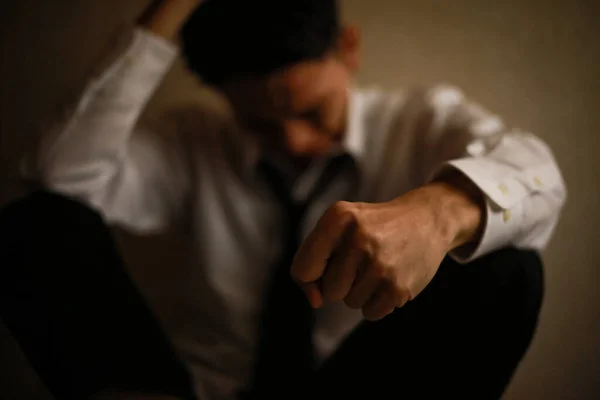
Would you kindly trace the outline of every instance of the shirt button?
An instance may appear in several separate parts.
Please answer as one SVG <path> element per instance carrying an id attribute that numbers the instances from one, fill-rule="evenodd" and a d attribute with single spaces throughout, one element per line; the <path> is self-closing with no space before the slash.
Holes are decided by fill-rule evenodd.
<path id="1" fill-rule="evenodd" d="M 498 188 L 502 193 L 503 195 L 507 196 L 509 194 L 509 190 L 507 186 L 504 184 L 500 184 L 499 183 Z"/>
<path id="2" fill-rule="evenodd" d="M 511 219 L 512 215 L 511 211 L 509 210 L 505 210 L 503 214 L 503 218 L 504 222 L 508 222 Z"/>
<path id="3" fill-rule="evenodd" d="M 543 186 L 543 183 L 540 177 L 539 176 L 535 176 L 533 180 L 536 186 L 540 187 Z"/>

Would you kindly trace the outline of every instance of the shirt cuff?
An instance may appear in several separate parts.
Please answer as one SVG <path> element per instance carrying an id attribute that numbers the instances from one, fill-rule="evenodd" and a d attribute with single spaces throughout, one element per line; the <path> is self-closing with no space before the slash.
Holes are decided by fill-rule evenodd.
<path id="1" fill-rule="evenodd" d="M 529 194 L 529 190 L 515 179 L 511 179 L 500 181 L 485 174 L 487 164 L 484 160 L 476 158 L 467 158 L 446 162 L 435 176 L 445 173 L 450 169 L 458 170 L 473 182 L 482 192 L 485 198 L 485 208 L 483 233 L 478 242 L 451 251 L 449 255 L 458 262 L 465 264 L 493 251 L 510 245 L 519 234 L 523 217 L 522 199 Z"/>

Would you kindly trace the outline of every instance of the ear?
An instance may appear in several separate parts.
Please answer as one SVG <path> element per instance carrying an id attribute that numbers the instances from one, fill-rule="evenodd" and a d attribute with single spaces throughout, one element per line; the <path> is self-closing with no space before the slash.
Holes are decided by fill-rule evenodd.
<path id="1" fill-rule="evenodd" d="M 339 56 L 343 63 L 354 73 L 360 66 L 360 51 L 361 37 L 359 28 L 352 25 L 346 25 L 341 29 L 338 41 L 338 50 Z"/>

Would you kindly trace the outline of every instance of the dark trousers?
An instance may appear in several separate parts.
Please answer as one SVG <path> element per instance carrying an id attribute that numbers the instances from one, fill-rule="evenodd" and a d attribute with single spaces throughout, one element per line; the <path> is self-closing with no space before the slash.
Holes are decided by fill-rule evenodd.
<path id="1" fill-rule="evenodd" d="M 182 399 L 194 399 L 190 377 L 173 350 L 163 331 L 128 275 L 110 232 L 101 217 L 84 205 L 54 194 L 39 192 L 11 204 L 0 212 L 0 316 L 16 338 L 32 365 L 57 399 L 84 399 L 96 393 L 108 391 L 173 395 Z M 305 388 L 282 388 L 281 398 L 289 398 L 295 393 L 311 399 L 363 395 L 367 398 L 431 399 L 455 397 L 478 399 L 496 399 L 500 397 L 529 345 L 535 330 L 543 293 L 542 263 L 535 252 L 503 249 L 464 266 L 446 258 L 431 284 L 412 302 L 380 321 L 362 323 L 342 344 L 336 353 L 323 364 Z"/>

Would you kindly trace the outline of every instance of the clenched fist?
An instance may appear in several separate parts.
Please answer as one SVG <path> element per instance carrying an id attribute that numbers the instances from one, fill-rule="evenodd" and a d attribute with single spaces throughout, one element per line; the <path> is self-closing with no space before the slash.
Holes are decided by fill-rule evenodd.
<path id="1" fill-rule="evenodd" d="M 324 301 L 344 301 L 349 308 L 362 309 L 364 317 L 371 320 L 381 319 L 417 296 L 430 282 L 447 252 L 452 249 L 476 240 L 481 223 L 482 206 L 479 192 L 475 190 L 460 176 L 454 176 L 451 183 L 437 182 L 415 190 L 390 202 L 377 204 L 338 202 L 325 213 L 300 248 L 295 258 L 291 271 L 293 278 L 301 285 L 313 307 L 320 307 Z"/>

